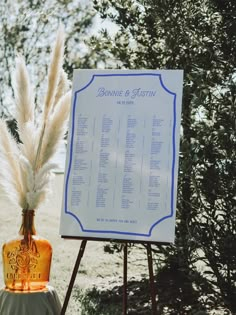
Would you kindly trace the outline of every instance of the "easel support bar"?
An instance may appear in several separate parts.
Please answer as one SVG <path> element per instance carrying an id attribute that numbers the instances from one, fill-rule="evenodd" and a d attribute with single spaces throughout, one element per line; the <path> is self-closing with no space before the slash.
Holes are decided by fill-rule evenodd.
<path id="1" fill-rule="evenodd" d="M 71 278 L 66 295 L 61 312 L 61 315 L 65 315 L 68 304 L 71 294 L 74 284 L 77 274 L 80 264 L 81 260 L 83 256 L 87 241 L 88 240 L 83 240 L 81 244 L 80 248 L 75 265 L 73 271 Z"/>
<path id="2" fill-rule="evenodd" d="M 153 262 L 152 255 L 151 244 L 148 243 L 147 246 L 147 250 L 148 266 L 149 270 L 150 286 L 151 295 L 152 305 L 152 313 L 153 315 L 157 315 L 157 309 L 156 296 L 154 280 L 153 267 Z"/>
<path id="3" fill-rule="evenodd" d="M 127 313 L 127 243 L 125 243 L 124 246 L 124 256 L 123 273 L 123 315 L 126 315 Z"/>
<path id="4" fill-rule="evenodd" d="M 68 304 L 74 284 L 77 275 L 81 260 L 83 256 L 87 242 L 88 239 L 83 239 L 81 243 L 80 248 L 70 281 L 66 295 L 60 315 L 65 315 Z M 146 243 L 147 252 L 148 264 L 150 284 L 150 289 L 152 305 L 152 315 L 157 315 L 157 307 L 155 287 L 154 279 L 153 266 L 152 252 L 151 247 L 151 243 Z M 123 275 L 123 315 L 127 315 L 127 266 L 128 246 L 127 242 L 128 241 L 124 242 L 124 252 Z M 96 240 L 98 239 L 93 239 Z"/>

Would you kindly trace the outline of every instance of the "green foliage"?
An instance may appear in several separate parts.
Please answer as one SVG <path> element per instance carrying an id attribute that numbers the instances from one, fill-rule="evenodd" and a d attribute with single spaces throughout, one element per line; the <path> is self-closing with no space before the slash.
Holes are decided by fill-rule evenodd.
<path id="1" fill-rule="evenodd" d="M 187 315 L 206 314 L 205 301 L 199 302 L 198 299 L 198 293 L 191 285 L 186 277 L 186 274 L 182 271 L 176 273 L 175 267 L 173 264 L 172 268 L 166 267 L 161 269 L 156 280 L 156 291 L 158 294 L 158 301 L 157 305 L 158 309 L 158 313 L 168 315 L 182 314 Z M 99 315 L 122 314 L 123 286 L 115 286 L 111 288 L 110 287 L 99 289 L 94 287 L 84 291 L 78 290 L 75 297 L 80 303 L 80 309 L 81 315 Z M 127 315 L 146 315 L 151 313 L 150 282 L 146 279 L 139 281 L 129 281 L 127 287 L 127 296 L 128 300 L 127 307 Z"/>
<path id="2" fill-rule="evenodd" d="M 236 313 L 236 291 L 235 287 L 236 277 L 235 269 L 236 263 L 236 200 L 235 196 L 236 186 L 235 174 L 236 148 L 236 77 L 235 73 L 236 63 L 236 2 L 219 0 L 127 0 L 94 0 L 94 6 L 102 18 L 111 20 L 120 28 L 116 34 L 110 35 L 106 30 L 102 30 L 100 36 L 91 38 L 91 46 L 107 49 L 107 57 L 112 60 L 118 68 L 177 69 L 184 69 L 184 84 L 180 154 L 180 166 L 178 188 L 176 246 L 165 247 L 159 246 L 154 249 L 159 254 L 164 254 L 164 263 L 167 269 L 172 268 L 174 260 L 176 273 L 184 271 L 185 281 L 189 281 L 189 285 L 197 288 L 198 294 L 192 292 L 196 299 L 200 301 L 200 296 L 206 296 L 208 308 L 215 309 L 222 306 Z"/>
<path id="3" fill-rule="evenodd" d="M 81 290 L 77 291 L 77 297 L 76 297 L 80 302 L 81 306 L 80 313 L 82 315 L 108 315 L 112 314 L 116 315 L 120 315 L 122 311 L 122 307 L 121 306 L 122 300 L 121 296 L 118 295 L 120 294 L 113 294 L 113 291 L 105 290 L 102 291 L 95 288 L 90 289 L 84 292 L 80 291 Z"/>

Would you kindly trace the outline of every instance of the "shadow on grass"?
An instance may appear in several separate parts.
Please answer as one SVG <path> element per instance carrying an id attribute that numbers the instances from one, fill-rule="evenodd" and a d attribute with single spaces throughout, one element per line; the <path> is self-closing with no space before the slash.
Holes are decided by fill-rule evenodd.
<path id="1" fill-rule="evenodd" d="M 82 315 L 122 315 L 122 306 L 123 286 L 115 286 L 111 289 L 104 288 L 100 289 L 94 287 L 91 289 L 84 291 L 78 289 L 76 297 L 80 301 L 81 307 L 80 311 Z M 128 308 L 127 315 L 142 315 L 151 314 L 151 308 L 150 304 L 149 299 L 150 298 L 148 289 L 149 287 L 149 283 L 146 279 L 141 281 L 135 281 L 129 282 L 127 286 L 128 292 L 127 291 L 128 299 Z"/>
<path id="2" fill-rule="evenodd" d="M 157 296 L 157 313 L 163 315 L 206 315 L 205 309 L 206 308 L 199 303 L 198 294 L 182 272 L 176 272 L 176 270 L 174 275 L 170 270 L 165 270 L 165 272 L 158 275 L 155 279 Z M 75 298 L 79 300 L 81 305 L 81 315 L 122 315 L 122 304 L 123 286 L 115 286 L 110 289 L 106 288 L 96 288 L 94 287 L 85 291 L 78 290 Z M 150 297 L 150 287 L 149 282 L 146 278 L 140 281 L 130 281 L 127 286 L 128 296 L 128 306 L 127 315 L 152 315 Z"/>

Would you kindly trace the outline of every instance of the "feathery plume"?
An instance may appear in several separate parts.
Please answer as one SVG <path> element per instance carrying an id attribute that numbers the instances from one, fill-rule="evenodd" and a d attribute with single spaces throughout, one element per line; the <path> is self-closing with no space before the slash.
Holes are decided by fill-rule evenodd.
<path id="1" fill-rule="evenodd" d="M 14 91 L 16 103 L 16 117 L 20 138 L 21 134 L 24 124 L 29 121 L 33 121 L 34 120 L 33 99 L 32 88 L 31 88 L 29 76 L 27 70 L 24 59 L 21 55 L 16 58 L 15 80 L 14 81 Z"/>
<path id="2" fill-rule="evenodd" d="M 58 143 L 65 133 L 65 127 L 68 117 L 70 108 L 71 96 L 71 92 L 68 92 L 61 98 L 53 113 L 48 121 L 47 129 L 45 130 L 45 134 L 42 143 L 42 148 L 40 154 L 39 161 L 39 165 L 41 166 L 45 164 L 54 154 L 57 148 Z"/>
<path id="3" fill-rule="evenodd" d="M 56 94 L 61 72 L 63 59 L 64 49 L 64 29 L 61 24 L 57 33 L 56 42 L 52 52 L 51 62 L 49 67 L 48 76 L 48 84 L 46 97 L 44 107 L 44 116 L 42 125 L 40 133 L 39 141 L 37 149 L 33 167 L 36 172 L 39 167 L 39 160 L 41 153 L 41 149 L 48 117 L 49 114 L 52 109 Z"/>
<path id="4" fill-rule="evenodd" d="M 38 133 L 36 128 L 33 122 L 31 121 L 29 121 L 22 126 L 21 131 L 21 138 L 22 144 L 19 144 L 20 150 L 21 148 L 21 153 L 28 159 L 31 164 L 32 166 L 36 155 L 37 150 L 37 146 L 38 140 L 37 142 Z"/>
<path id="5" fill-rule="evenodd" d="M 17 196 L 18 201 L 21 206 L 25 206 L 25 198 L 23 193 L 22 182 L 22 176 L 18 160 L 19 152 L 17 145 L 7 128 L 5 121 L 0 118 L 0 133 L 1 135 L 0 140 L 0 144 L 1 160 L 4 161 L 5 167 L 1 169 L 2 181 L 3 181 L 2 186 L 7 186 L 7 181 L 11 186 L 14 191 L 14 195 Z M 5 191 L 7 194 L 11 191 Z"/>
<path id="6" fill-rule="evenodd" d="M 44 116 L 44 117 L 45 122 L 47 118 L 51 108 L 53 105 L 57 90 L 57 87 L 59 82 L 63 59 L 64 51 L 64 29 L 61 24 L 60 26 L 57 34 L 56 43 L 52 51 L 52 55 L 48 76 L 48 85 L 46 97 L 45 101 Z"/>
<path id="7" fill-rule="evenodd" d="M 51 170 L 57 169 L 58 165 L 54 163 L 46 163 L 39 171 L 36 175 L 35 185 L 35 189 L 38 190 L 40 190 L 49 185 L 50 180 L 51 176 Z"/>
<path id="8" fill-rule="evenodd" d="M 47 191 L 46 189 L 45 189 L 41 191 L 37 191 L 35 192 L 33 191 L 27 192 L 27 199 L 29 205 L 30 203 L 31 207 L 30 209 L 37 209 L 40 203 L 41 203 L 45 200 Z"/>
<path id="9" fill-rule="evenodd" d="M 34 173 L 31 165 L 27 158 L 25 158 L 22 154 L 20 157 L 20 163 L 22 168 L 25 172 L 26 176 L 25 177 L 26 191 L 31 190 L 31 189 L 34 190 Z"/>
<path id="10" fill-rule="evenodd" d="M 34 173 L 32 166 L 27 159 L 23 156 L 21 156 L 20 159 L 22 166 L 25 171 L 26 177 L 26 184 L 27 188 L 26 195 L 27 202 L 29 206 L 29 209 L 34 209 L 38 207 L 39 203 L 43 201 L 45 199 L 46 195 L 46 194 L 49 190 L 49 186 L 51 178 L 51 170 L 55 169 L 58 166 L 54 163 L 48 163 L 43 166 L 37 173 Z"/>
<path id="11" fill-rule="evenodd" d="M 67 75 L 63 69 L 62 68 L 60 75 L 60 79 L 57 88 L 57 93 L 56 93 L 54 102 L 53 106 L 53 110 L 58 103 L 60 99 L 69 89 L 69 85 L 70 85 Z"/>
<path id="12" fill-rule="evenodd" d="M 65 132 L 65 127 L 69 112 L 70 104 L 71 92 L 66 92 L 69 86 L 67 77 L 62 68 L 63 55 L 64 51 L 64 33 L 62 25 L 58 32 L 55 46 L 52 52 L 52 60 L 49 68 L 47 94 L 46 93 L 44 110 L 40 127 L 37 128 L 34 121 L 34 116 L 33 97 L 31 91 L 30 82 L 24 59 L 20 57 L 16 59 L 15 83 L 16 111 L 16 115 L 20 138 L 22 143 L 18 145 L 9 132 L 4 121 L 0 119 L 0 156 L 3 166 L 0 172 L 0 185 L 4 188 L 8 196 L 12 196 L 13 200 L 25 210 L 36 209 L 45 198 L 48 191 L 51 175 L 51 171 L 56 168 L 56 165 L 50 161 L 57 148 L 58 143 L 62 138 Z"/>
<path id="13" fill-rule="evenodd" d="M 0 185 L 1 189 L 5 194 L 9 201 L 13 203 L 14 205 L 22 207 L 23 210 L 25 205 L 27 204 L 22 203 L 22 201 L 19 197 L 18 191 L 16 190 L 15 183 L 12 179 L 12 174 L 10 170 L 9 169 L 9 165 L 3 160 L 3 162 L 1 164 L 0 181 Z M 0 155 L 1 161 L 3 158 L 1 153 Z"/>

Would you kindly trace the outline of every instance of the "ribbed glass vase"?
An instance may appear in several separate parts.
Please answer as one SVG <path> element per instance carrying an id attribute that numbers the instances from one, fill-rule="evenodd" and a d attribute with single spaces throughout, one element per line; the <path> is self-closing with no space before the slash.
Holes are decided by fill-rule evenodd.
<path id="1" fill-rule="evenodd" d="M 9 241 L 4 244 L 2 249 L 3 263 L 3 267 L 5 286 L 7 290 L 14 291 L 30 292 L 31 291 L 41 291 L 45 289 L 49 281 L 51 263 L 52 253 L 52 246 L 47 240 L 37 236 L 34 223 L 35 210 L 22 210 L 22 223 L 20 228 L 18 237 Z"/>

